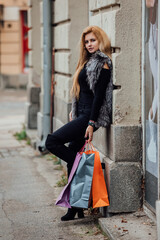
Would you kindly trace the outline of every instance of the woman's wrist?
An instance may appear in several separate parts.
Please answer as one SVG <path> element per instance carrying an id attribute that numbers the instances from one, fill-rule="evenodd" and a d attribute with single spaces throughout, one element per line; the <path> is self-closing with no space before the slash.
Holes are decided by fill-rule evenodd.
<path id="1" fill-rule="evenodd" d="M 91 122 L 95 123 L 95 121 L 91 120 L 88 121 Z"/>
<path id="2" fill-rule="evenodd" d="M 89 120 L 88 125 L 88 126 L 92 126 L 94 129 L 95 125 L 95 122 L 93 120 Z"/>

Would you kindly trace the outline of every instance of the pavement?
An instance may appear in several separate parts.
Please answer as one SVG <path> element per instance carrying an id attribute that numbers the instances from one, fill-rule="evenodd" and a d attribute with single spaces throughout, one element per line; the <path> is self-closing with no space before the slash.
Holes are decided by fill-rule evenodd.
<path id="1" fill-rule="evenodd" d="M 116 214 L 111 217 L 104 218 L 98 213 L 92 215 L 89 211 L 85 211 L 85 218 L 62 223 L 59 218 L 66 213 L 66 209 L 55 206 L 55 201 L 63 187 L 57 187 L 57 181 L 60 180 L 63 173 L 61 167 L 55 164 L 55 160 L 49 155 L 42 155 L 30 146 L 26 144 L 26 141 L 17 141 L 13 135 L 17 132 L 21 131 L 24 124 L 24 108 L 26 100 L 26 92 L 22 90 L 7 89 L 0 92 L 0 240 L 55 240 L 59 239 L 70 240 L 110 240 L 156 240 L 156 225 L 155 221 L 147 217 L 143 211 L 127 214 Z M 101 228 L 98 227 L 98 221 Z"/>
<path id="2" fill-rule="evenodd" d="M 114 216 L 107 218 L 99 218 L 99 223 L 101 227 L 102 230 L 108 235 L 110 239 L 115 240 L 157 240 L 156 223 L 156 222 L 149 218 L 143 211 L 139 211 L 139 212 L 123 214 L 115 214 Z"/>
<path id="3" fill-rule="evenodd" d="M 57 183 L 63 173 L 60 166 L 55 164 L 55 160 L 49 155 L 42 155 L 30 146 L 26 144 L 26 141 L 17 141 L 13 135 L 17 132 L 21 132 L 24 122 L 24 108 L 26 100 L 26 92 L 21 90 L 8 89 L 0 92 L 0 240 L 55 240 L 59 239 L 68 240 L 108 240 L 109 238 L 102 233 L 98 226 L 98 222 L 99 214 L 92 215 L 87 211 L 85 211 L 85 219 L 78 219 L 67 222 L 61 222 L 60 218 L 66 213 L 66 209 L 55 206 L 55 202 L 62 188 L 63 187 L 57 187 Z"/>

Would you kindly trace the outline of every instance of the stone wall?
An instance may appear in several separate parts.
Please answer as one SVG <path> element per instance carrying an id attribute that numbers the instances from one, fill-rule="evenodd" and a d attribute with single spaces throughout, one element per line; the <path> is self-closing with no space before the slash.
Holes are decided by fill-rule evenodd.
<path id="1" fill-rule="evenodd" d="M 55 49 L 55 74 L 54 76 L 56 84 L 55 86 L 54 105 L 54 115 L 53 126 L 54 130 L 58 128 L 64 124 L 68 122 L 68 116 L 71 108 L 71 104 L 70 91 L 72 84 L 72 77 L 75 71 L 77 62 L 78 60 L 79 48 L 78 44 L 82 30 L 88 25 L 88 2 L 85 0 L 78 1 L 72 0 L 54 0 L 53 11 L 53 45 Z"/>
<path id="2" fill-rule="evenodd" d="M 90 20 L 90 25 L 97 25 L 105 30 L 110 39 L 113 50 L 112 58 L 113 64 L 113 82 L 116 88 L 113 92 L 113 123 L 109 129 L 99 129 L 94 135 L 94 144 L 105 157 L 104 161 L 106 164 L 106 177 L 110 198 L 110 205 L 107 210 L 110 213 L 135 211 L 140 207 L 141 201 L 141 160 L 142 148 L 141 125 L 141 1 L 137 0 L 134 1 L 130 0 L 89 0 L 89 9 L 91 13 Z"/>
<path id="3" fill-rule="evenodd" d="M 28 37 L 29 47 L 32 51 L 29 51 L 29 79 L 27 87 L 27 101 L 25 109 L 26 113 L 25 116 L 26 127 L 29 129 L 36 129 L 37 127 L 37 114 L 40 108 L 40 101 L 39 97 L 41 84 L 42 62 L 42 58 L 41 35 L 41 25 L 40 16 L 41 18 L 40 11 L 40 4 L 41 0 L 29 0 L 28 3 L 29 8 L 28 13 L 28 27 L 32 29 L 28 31 Z"/>

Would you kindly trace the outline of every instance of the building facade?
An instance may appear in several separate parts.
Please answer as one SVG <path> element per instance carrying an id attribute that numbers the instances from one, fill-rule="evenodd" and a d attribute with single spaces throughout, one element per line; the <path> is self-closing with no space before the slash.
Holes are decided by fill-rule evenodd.
<path id="1" fill-rule="evenodd" d="M 27 82 L 27 74 L 28 62 L 28 50 L 29 52 L 28 43 L 28 31 L 27 22 L 28 4 L 27 0 L 22 1 L 14 0 L 16 1 L 10 0 L 4 0 L 6 1 L 1 0 L 0 3 L 1 18 L 0 21 L 0 75 L 1 73 L 0 87 L 3 88 L 3 85 L 10 86 L 16 86 L 25 85 Z"/>
<path id="2" fill-rule="evenodd" d="M 48 133 L 59 128 L 69 121 L 68 117 L 71 107 L 70 89 L 72 84 L 72 77 L 75 71 L 79 52 L 78 44 L 82 30 L 89 25 L 96 25 L 104 29 L 111 40 L 113 68 L 113 82 L 115 86 L 113 93 L 113 121 L 109 129 L 100 128 L 94 135 L 93 144 L 99 151 L 103 160 L 106 165 L 105 173 L 110 199 L 110 206 L 102 212 L 106 215 L 116 213 L 137 211 L 143 207 L 148 211 L 156 213 L 156 202 L 159 198 L 159 104 L 159 63 L 158 59 L 159 53 L 158 25 L 159 11 L 158 0 L 151 8 L 148 4 L 148 1 L 133 0 L 84 0 L 80 1 L 70 0 L 65 0 L 45 1 L 37 0 L 35 1 L 29 1 L 29 13 L 31 32 L 29 41 L 32 46 L 29 59 L 30 69 L 30 79 L 28 87 L 29 96 L 28 101 L 28 106 L 33 107 L 35 103 L 38 107 L 35 111 L 28 110 L 27 115 L 27 126 L 29 127 L 31 123 L 28 117 L 29 116 L 31 120 L 34 114 L 33 128 L 37 129 L 37 144 L 43 152 L 45 149 L 45 140 Z M 153 10 L 154 22 L 148 19 L 151 13 L 150 8 Z M 154 66 L 157 66 L 156 70 L 151 67 L 152 58 L 154 58 Z M 39 19 L 36 23 L 34 11 L 36 11 Z M 154 52 L 154 56 L 151 56 L 151 52 Z M 37 101 L 33 100 L 36 95 Z"/>
<path id="3" fill-rule="evenodd" d="M 157 0 L 151 1 L 146 0 L 143 4 L 142 9 L 143 9 L 142 22 L 142 115 L 143 123 L 142 121 L 143 131 L 143 167 L 145 179 L 145 194 L 144 200 L 145 206 L 155 212 L 156 206 L 156 202 L 159 198 L 160 194 L 159 181 L 159 171 L 160 167 L 159 162 L 159 116 L 159 83 L 160 79 L 159 64 L 159 28 L 158 24 L 160 17 L 159 4 Z"/>

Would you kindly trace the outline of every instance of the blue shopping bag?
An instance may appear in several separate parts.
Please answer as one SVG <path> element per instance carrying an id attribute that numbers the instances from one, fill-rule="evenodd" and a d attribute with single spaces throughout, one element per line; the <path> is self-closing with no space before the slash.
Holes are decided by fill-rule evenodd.
<path id="1" fill-rule="evenodd" d="M 94 164 L 94 159 L 95 155 L 94 153 L 88 154 L 87 154 L 84 152 L 83 152 L 81 160 L 71 183 L 70 194 L 69 201 L 71 206 L 74 207 L 84 208 L 88 208 L 88 206 L 90 195 L 92 183 L 93 174 Z"/>

